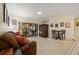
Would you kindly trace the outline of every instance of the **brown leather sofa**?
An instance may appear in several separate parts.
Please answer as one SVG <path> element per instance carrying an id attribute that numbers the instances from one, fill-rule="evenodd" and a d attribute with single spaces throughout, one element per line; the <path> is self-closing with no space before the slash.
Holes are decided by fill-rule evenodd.
<path id="1" fill-rule="evenodd" d="M 29 41 L 28 42 L 21 45 L 19 43 L 22 43 L 22 40 L 24 40 L 24 37 L 20 37 L 20 38 L 23 38 L 23 39 L 21 39 L 21 42 L 19 42 L 20 40 L 18 39 L 19 41 L 16 40 L 16 35 L 14 35 L 14 32 L 7 32 L 1 35 L 0 35 L 0 55 L 6 55 L 7 54 L 7 55 L 10 55 L 10 54 L 12 55 L 16 53 L 16 50 L 19 48 L 21 51 L 22 52 L 22 55 L 35 55 L 36 53 L 37 46 L 36 46 L 36 41 Z M 25 38 L 26 38 L 26 37 Z M 26 40 L 27 41 L 27 40 Z M 25 42 L 25 41 L 24 41 Z"/>

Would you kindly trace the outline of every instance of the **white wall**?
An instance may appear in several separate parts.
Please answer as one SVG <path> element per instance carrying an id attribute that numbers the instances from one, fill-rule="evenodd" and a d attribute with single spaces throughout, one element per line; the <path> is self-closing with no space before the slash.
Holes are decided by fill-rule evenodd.
<path id="1" fill-rule="evenodd" d="M 23 23 L 21 22 L 26 23 L 33 23 L 38 24 L 42 24 L 42 20 L 37 18 L 30 18 L 17 16 L 14 16 L 10 14 L 10 26 L 14 28 L 13 29 L 12 31 L 17 32 L 19 30 L 18 26 L 19 28 L 18 22 L 20 22 Z M 12 20 L 17 20 L 17 25 L 12 25 Z"/>
<path id="2" fill-rule="evenodd" d="M 52 37 L 52 32 L 51 31 L 52 29 L 65 29 L 66 30 L 66 37 L 67 39 L 71 39 L 74 38 L 74 16 L 71 15 L 70 16 L 53 16 L 53 17 L 50 17 L 48 18 L 49 22 L 48 22 L 49 25 L 52 23 L 55 24 L 56 23 L 60 24 L 60 22 L 70 22 L 70 28 L 65 28 L 65 27 L 61 28 L 60 26 L 58 28 L 52 27 L 49 26 L 49 37 Z M 2 3 L 0 3 L 0 33 L 1 31 L 9 31 L 9 30 L 18 31 L 18 25 L 15 26 L 14 25 L 12 25 L 12 22 L 11 22 L 12 20 L 17 20 L 17 24 L 18 22 L 27 22 L 27 23 L 38 23 L 38 24 L 42 24 L 42 20 L 44 20 L 44 19 L 26 18 L 26 17 L 16 17 L 16 16 L 10 15 L 10 26 L 8 28 L 6 28 L 7 27 L 7 24 L 2 25 L 3 24 L 3 4 Z M 6 27 L 4 28 L 3 29 L 1 28 L 3 26 L 3 27 Z M 6 26 L 5 26 L 6 25 Z M 3 30 L 4 29 L 4 30 Z"/>
<path id="3" fill-rule="evenodd" d="M 8 27 L 8 25 L 7 24 L 3 22 L 3 3 L 0 3 L 0 34 L 10 30 L 12 28 Z"/>
<path id="4" fill-rule="evenodd" d="M 50 30 L 56 29 L 60 29 L 58 30 L 65 29 L 66 31 L 66 39 L 74 39 L 74 16 L 70 15 L 71 16 L 58 16 L 50 17 L 49 20 L 49 36 L 51 39 L 52 35 L 52 31 Z M 63 23 L 68 22 L 70 22 L 70 28 L 65 28 L 65 25 L 64 27 L 60 27 L 60 22 L 65 22 Z M 58 23 L 59 27 L 58 25 L 58 28 L 55 28 L 55 24 Z M 54 27 L 50 27 L 51 22 L 52 23 L 54 24 Z"/>
<path id="5" fill-rule="evenodd" d="M 3 21 L 3 5 L 4 4 L 0 3 L 0 23 L 4 22 Z"/>
<path id="6" fill-rule="evenodd" d="M 74 16 L 70 15 L 68 16 L 57 16 L 49 17 L 48 20 L 50 21 L 46 22 L 49 24 L 49 37 L 51 38 L 52 37 L 52 33 L 51 30 L 56 29 L 65 29 L 66 31 L 66 39 L 74 39 L 75 38 L 74 35 Z M 34 23 L 41 24 L 42 24 L 42 21 L 46 19 L 40 19 L 30 18 L 22 17 L 12 16 L 11 14 L 10 18 L 11 20 L 9 21 L 13 20 L 17 20 L 17 25 L 15 26 L 14 27 L 11 23 L 12 23 L 11 21 L 10 25 L 13 29 L 10 29 L 16 32 L 17 31 L 18 31 L 18 22 Z M 60 27 L 60 22 L 65 22 L 63 23 L 68 22 L 70 22 L 70 28 L 65 28 L 65 25 L 64 27 Z M 58 28 L 52 27 L 50 27 L 51 22 L 52 23 L 54 24 L 58 23 L 59 24 Z"/>

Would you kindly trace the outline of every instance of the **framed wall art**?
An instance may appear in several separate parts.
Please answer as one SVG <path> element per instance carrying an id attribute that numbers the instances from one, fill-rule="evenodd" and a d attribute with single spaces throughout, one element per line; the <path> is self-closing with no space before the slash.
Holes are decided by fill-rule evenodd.
<path id="1" fill-rule="evenodd" d="M 3 3 L 3 21 L 5 24 L 5 3 Z"/>
<path id="2" fill-rule="evenodd" d="M 64 22 L 60 22 L 60 27 L 64 27 Z"/>
<path id="3" fill-rule="evenodd" d="M 8 14 L 8 10 L 6 6 L 6 3 L 3 3 L 3 22 L 7 24 L 8 24 L 9 27 L 10 24 L 10 18 Z"/>
<path id="4" fill-rule="evenodd" d="M 79 27 L 79 18 L 76 22 L 76 26 Z"/>
<path id="5" fill-rule="evenodd" d="M 58 23 L 57 24 L 56 22 L 55 27 L 58 27 Z"/>
<path id="6" fill-rule="evenodd" d="M 65 28 L 70 28 L 70 22 L 66 22 L 65 24 Z"/>
<path id="7" fill-rule="evenodd" d="M 54 23 L 50 24 L 50 28 L 51 27 L 55 26 L 52 24 Z"/>
<path id="8" fill-rule="evenodd" d="M 17 20 L 12 20 L 12 25 L 17 25 Z"/>

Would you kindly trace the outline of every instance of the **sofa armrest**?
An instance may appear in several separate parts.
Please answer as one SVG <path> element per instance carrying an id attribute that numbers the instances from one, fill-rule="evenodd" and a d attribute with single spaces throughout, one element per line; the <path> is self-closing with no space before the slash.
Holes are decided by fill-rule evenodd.
<path id="1" fill-rule="evenodd" d="M 29 54 L 29 50 L 30 48 L 29 44 L 27 44 L 21 47 L 21 51 L 23 55 L 28 55 Z"/>
<path id="2" fill-rule="evenodd" d="M 6 49 L 0 52 L 0 55 L 13 55 L 13 48 L 8 48 L 10 49 Z"/>
<path id="3" fill-rule="evenodd" d="M 35 41 L 31 41 L 30 43 L 25 45 L 22 47 L 21 48 L 22 54 L 25 55 L 35 55 L 36 53 L 36 48 L 37 50 L 36 46 L 36 42 Z"/>
<path id="4" fill-rule="evenodd" d="M 36 55 L 37 51 L 37 45 L 36 41 L 31 41 L 30 44 L 30 55 Z"/>

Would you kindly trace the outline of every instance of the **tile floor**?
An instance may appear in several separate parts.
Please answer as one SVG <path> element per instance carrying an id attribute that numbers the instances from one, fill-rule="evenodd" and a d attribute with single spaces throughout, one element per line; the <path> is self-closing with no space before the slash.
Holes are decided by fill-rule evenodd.
<path id="1" fill-rule="evenodd" d="M 28 37 L 28 40 L 29 38 L 32 42 L 33 40 L 37 42 L 37 55 L 68 55 L 72 53 L 73 54 L 75 54 L 74 50 L 75 51 L 76 50 L 76 54 L 78 54 L 79 48 L 77 47 L 78 43 L 77 44 L 77 46 L 75 42 L 77 41 L 74 41 L 70 39 L 61 40 L 57 40 L 49 38 L 35 37 Z M 76 45 L 76 46 L 75 48 L 74 45 Z M 73 49 L 74 47 L 75 49 Z M 73 50 L 73 53 L 72 51 Z"/>

